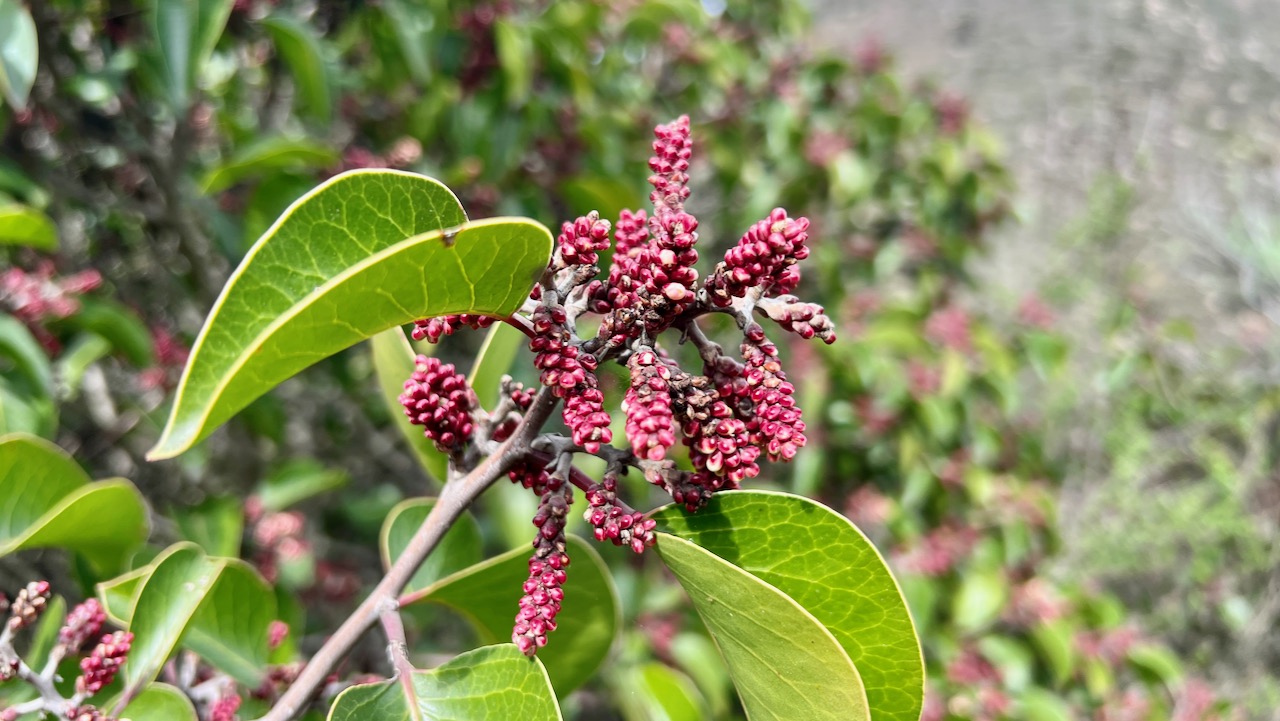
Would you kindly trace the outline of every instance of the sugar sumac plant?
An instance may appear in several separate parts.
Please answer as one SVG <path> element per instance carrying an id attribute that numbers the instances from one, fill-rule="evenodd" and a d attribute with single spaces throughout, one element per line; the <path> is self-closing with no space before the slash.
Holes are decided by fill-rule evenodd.
<path id="1" fill-rule="evenodd" d="M 699 268 L 699 222 L 687 207 L 693 141 L 687 116 L 657 127 L 649 166 L 650 208 L 623 211 L 613 224 L 594 211 L 562 224 L 557 235 L 523 217 L 469 220 L 451 191 L 431 178 L 394 170 L 357 170 L 337 175 L 294 203 L 259 240 L 226 285 L 193 347 L 152 460 L 172 457 L 189 449 L 256 398 L 312 363 L 366 338 L 381 339 L 374 356 L 396 354 L 405 374 L 396 399 L 425 465 L 446 480 L 437 497 L 402 502 L 386 519 L 381 537 L 387 574 L 307 661 L 302 661 L 276 594 L 255 568 L 186 541 L 169 546 L 146 564 L 99 585 L 92 621 L 123 627 L 90 654 L 74 695 L 62 700 L 41 687 L 54 673 L 19 673 L 42 694 L 19 709 L 75 708 L 91 694 L 104 698 L 84 718 L 150 718 L 138 700 L 176 688 L 185 704 L 177 717 L 229 720 L 237 714 L 278 721 L 307 715 L 318 697 L 332 719 L 559 719 L 562 699 L 602 667 L 619 630 L 619 597 L 598 552 L 569 526 L 581 516 L 586 535 L 646 557 L 655 552 L 680 583 L 714 639 L 748 716 L 767 718 L 916 720 L 922 707 L 924 672 L 919 642 L 898 585 L 874 546 L 843 516 L 798 495 L 740 489 L 767 463 L 786 463 L 806 451 L 806 425 L 774 337 L 788 333 L 828 345 L 837 339 L 823 308 L 795 296 L 808 246 L 809 221 L 778 208 L 756 223 L 710 268 Z M 524 488 L 536 498 L 527 547 L 483 561 L 469 506 L 495 482 Z M 404 614 L 427 602 L 462 610 L 486 644 L 425 670 L 414 666 Z M 384 631 L 393 678 L 341 680 L 341 662 L 375 624 Z M 431 344 L 465 328 L 486 328 L 491 336 L 469 376 L 431 353 Z M 255 510 L 254 539 L 275 555 L 306 523 L 300 516 Z M 522 334 L 532 355 L 536 387 L 516 382 L 493 356 L 504 334 Z M 59 451 L 27 436 L 7 441 L 48 463 Z M 630 502 L 657 487 L 672 503 L 640 511 Z M 425 347 L 413 350 L 400 327 L 408 323 Z M 89 547 L 107 566 L 125 557 Z M 25 467 L 18 462 L 4 481 L 19 484 Z M 59 521 L 54 503 L 45 526 Z"/>

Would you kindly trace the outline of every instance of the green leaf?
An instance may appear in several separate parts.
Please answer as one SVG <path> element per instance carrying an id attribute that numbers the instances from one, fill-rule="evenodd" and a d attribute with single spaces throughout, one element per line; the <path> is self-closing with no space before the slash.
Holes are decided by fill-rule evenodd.
<path id="1" fill-rule="evenodd" d="M 186 695 L 180 689 L 161 683 L 151 683 L 118 714 L 123 719 L 134 721 L 198 721 L 196 710 Z"/>
<path id="2" fill-rule="evenodd" d="M 1162 683 L 1171 690 L 1176 687 L 1182 682 L 1184 674 L 1181 663 L 1176 654 L 1164 647 L 1148 643 L 1142 643 L 1134 646 L 1128 653 L 1129 662 L 1138 670 L 1146 676 Z"/>
<path id="3" fill-rule="evenodd" d="M 194 345 L 166 428 L 149 459 L 167 458 L 181 453 L 272 387 L 319 360 L 389 328 L 423 317 L 463 312 L 504 316 L 518 309 L 550 255 L 552 237 L 545 227 L 524 219 L 494 218 L 443 231 L 466 220 L 451 191 L 432 179 L 395 171 L 354 171 L 334 177 L 294 204 L 253 248 L 229 281 Z"/>
<path id="4" fill-rule="evenodd" d="M 528 97 L 536 64 L 534 50 L 527 23 L 511 22 L 500 17 L 494 25 L 494 40 L 496 52 L 504 77 L 507 101 L 509 105 L 516 106 L 522 105 Z"/>
<path id="5" fill-rule="evenodd" d="M 230 496 L 210 497 L 198 506 L 173 512 L 171 514 L 184 538 L 197 544 L 207 553 L 214 556 L 236 557 L 240 555 L 244 520 L 243 507 L 239 499 Z"/>
<path id="6" fill-rule="evenodd" d="M 58 246 L 57 230 L 52 220 L 44 213 L 28 206 L 17 204 L 0 205 L 0 244 L 14 244 L 28 247 L 38 250 L 51 252 L 56 250 Z"/>
<path id="7" fill-rule="evenodd" d="M 332 113 L 327 65 L 321 46 L 322 40 L 310 26 L 286 17 L 276 16 L 261 21 L 292 74 L 303 114 L 321 124 L 329 123 Z"/>
<path id="8" fill-rule="evenodd" d="M 436 548 L 418 569 L 403 592 L 408 593 L 424 589 L 440 579 L 463 570 L 479 562 L 483 559 L 481 532 L 478 524 L 470 514 L 464 513 L 448 530 Z M 415 498 L 402 502 L 392 509 L 386 518 L 380 534 L 380 547 L 384 568 L 389 568 L 393 559 L 400 556 L 411 538 L 423 523 L 435 503 L 435 499 L 425 498 Z"/>
<path id="9" fill-rule="evenodd" d="M 820 504 L 792 494 L 759 491 L 718 493 L 706 508 L 693 515 L 671 505 L 654 514 L 660 528 L 711 552 L 751 580 L 738 582 L 746 594 L 754 582 L 767 587 L 761 598 L 771 598 L 775 590 L 817 620 L 834 638 L 860 674 L 872 718 L 916 721 L 923 702 L 924 665 L 917 636 L 901 590 L 878 551 L 849 520 Z M 717 588 L 711 580 L 698 577 L 698 567 L 689 568 L 689 578 L 677 570 L 677 576 L 688 591 L 691 583 L 705 589 Z M 718 564 L 708 564 L 706 571 L 718 578 L 726 574 Z M 716 637 L 723 652 L 726 648 L 724 640 Z M 736 677 L 741 694 L 744 679 Z M 730 628 L 750 621 L 738 619 Z"/>
<path id="10" fill-rule="evenodd" d="M 233 0 L 154 0 L 151 20 L 164 65 L 164 77 L 173 107 L 184 111 L 191 102 L 199 73 L 207 61 L 224 29 L 233 5 Z"/>
<path id="11" fill-rule="evenodd" d="M 429 54 L 429 42 L 431 33 L 436 21 L 433 13 L 424 11 L 405 0 L 383 0 L 381 7 L 386 16 L 387 22 L 395 34 L 406 64 L 415 83 L 420 86 L 425 86 L 431 77 L 431 62 Z"/>
<path id="12" fill-rule="evenodd" d="M 971 633 L 986 627 L 997 620 L 1006 602 L 1008 593 L 1008 584 L 999 568 L 989 570 L 975 570 L 965 574 L 960 587 L 953 600 L 952 617 L 955 624 L 963 632 Z"/>
<path id="13" fill-rule="evenodd" d="M 1015 717 L 1029 721 L 1071 721 L 1078 717 L 1067 703 L 1051 692 L 1036 687 L 1028 690 L 1020 700 L 1018 704 L 1021 708 L 1021 712 Z"/>
<path id="14" fill-rule="evenodd" d="M 440 482 L 447 480 L 448 456 L 439 450 L 432 441 L 425 436 L 422 428 L 411 423 L 398 399 L 404 383 L 415 370 L 416 353 L 401 328 L 397 326 L 375 335 L 370 341 L 373 365 L 381 393 L 396 426 L 428 475 Z"/>
<path id="15" fill-rule="evenodd" d="M 338 469 L 330 469 L 313 460 L 307 459 L 295 459 L 287 462 L 277 468 L 267 477 L 258 490 L 258 495 L 265 511 L 278 512 L 314 496 L 345 486 L 351 480 L 345 471 Z"/>
<path id="16" fill-rule="evenodd" d="M 38 48 L 36 27 L 26 7 L 18 0 L 0 0 L 0 93 L 11 106 L 19 110 L 24 109 L 35 78 L 38 61 Z"/>
<path id="17" fill-rule="evenodd" d="M 52 437 L 57 427 L 56 406 L 50 397 L 35 397 L 19 392 L 9 380 L 0 375 L 0 436 L 15 433 L 25 433 L 45 437 Z"/>
<path id="18" fill-rule="evenodd" d="M 61 547 L 79 552 L 99 571 L 114 571 L 146 537 L 148 528 L 145 506 L 136 488 L 123 478 L 91 482 L 83 470 L 62 450 L 50 442 L 23 433 L 0 437 L 0 497 L 6 500 L 0 504 L 0 556 L 28 548 Z"/>
<path id="19" fill-rule="evenodd" d="M 1076 654 L 1074 642 L 1075 630 L 1072 624 L 1065 619 L 1057 619 L 1036 626 L 1031 631 L 1031 638 L 1050 670 L 1055 687 L 1062 687 L 1074 673 L 1076 665 Z"/>
<path id="20" fill-rule="evenodd" d="M 592 676 L 607 656 L 620 622 L 618 595 L 607 568 L 597 552 L 584 539 L 569 535 L 567 551 L 573 562 L 568 572 L 558 629 L 550 636 L 548 645 L 538 651 L 538 657 L 545 666 L 558 695 L 564 697 Z M 485 643 L 509 639 L 522 592 L 521 588 L 528 575 L 529 549 L 519 548 L 485 561 L 439 581 L 416 595 L 416 599 L 438 603 L 451 608 L 473 624 Z"/>
<path id="21" fill-rule="evenodd" d="M 864 687 L 857 669 L 831 633 L 799 604 L 778 589 L 694 543 L 674 535 L 658 533 L 657 551 L 681 583 L 719 648 L 737 688 L 748 719 L 762 719 L 828 721 L 869 721 L 871 716 Z"/>
<path id="22" fill-rule="evenodd" d="M 19 371 L 31 388 L 46 396 L 51 396 L 53 392 L 52 370 L 48 358 L 38 342 L 25 325 L 11 315 L 0 315 L 0 357 L 9 357 L 14 363 L 15 370 Z"/>
<path id="23" fill-rule="evenodd" d="M 194 619 L 182 643 L 208 662 L 224 671 L 241 683 L 252 688 L 262 683 L 269 655 L 269 625 L 277 618 L 277 606 L 273 590 L 252 567 L 237 559 L 214 559 L 224 567 Z"/>
<path id="24" fill-rule="evenodd" d="M 710 718 L 721 718 L 725 716 L 729 707 L 732 688 L 732 681 L 714 644 L 708 637 L 701 633 L 682 632 L 672 640 L 669 650 L 672 658 L 679 667 L 694 680 L 710 707 Z"/>
<path id="25" fill-rule="evenodd" d="M 277 617 L 277 604 L 274 592 L 253 568 L 238 559 L 210 557 L 192 543 L 180 543 L 169 548 L 150 565 L 98 585 L 97 594 L 112 621 L 147 639 L 147 658 L 127 680 L 131 687 L 147 682 L 179 643 L 248 687 L 260 685 L 269 657 L 269 627 Z M 135 657 L 131 651 L 131 665 Z"/>
<path id="26" fill-rule="evenodd" d="M 312 189 L 316 180 L 303 172 L 279 171 L 268 175 L 254 188 L 246 206 L 243 218 L 243 240 L 239 250 L 241 254 L 249 249 L 270 227 L 281 214 L 293 203 Z"/>
<path id="27" fill-rule="evenodd" d="M 178 544 L 167 550 L 156 560 L 150 573 L 139 588 L 129 626 L 134 638 L 128 661 L 123 668 L 126 700 L 137 693 L 155 677 L 186 631 L 188 625 L 221 572 L 221 564 L 211 560 L 193 544 Z"/>
<path id="28" fill-rule="evenodd" d="M 110 341 L 114 349 L 120 352 L 136 367 L 145 368 L 154 364 L 154 351 L 150 332 L 134 312 L 118 302 L 101 298 L 82 298 L 80 310 L 65 321 L 70 326 L 94 333 Z"/>
<path id="29" fill-rule="evenodd" d="M 483 721 L 489 719 L 518 719 L 522 721 L 558 721 L 562 718 L 545 670 L 537 659 L 526 658 L 512 643 L 484 647 L 462 654 L 433 670 L 413 672 L 414 709 L 410 707 L 402 682 L 395 680 L 385 683 L 351 686 L 334 699 L 327 721 L 418 721 Z"/>
<path id="30" fill-rule="evenodd" d="M 268 136 L 254 141 L 237 149 L 232 156 L 206 173 L 201 182 L 201 191 L 206 194 L 213 194 L 226 189 L 245 179 L 261 176 L 270 171 L 284 169 L 293 171 L 327 167 L 336 163 L 339 157 L 337 151 L 330 146 L 305 138 L 294 138 L 283 136 Z M 299 193 L 289 200 L 295 200 L 303 194 Z"/>
<path id="31" fill-rule="evenodd" d="M 660 663 L 651 662 L 629 670 L 623 676 L 618 703 L 629 721 L 701 721 L 710 717 L 700 693 L 689 677 Z"/>
<path id="32" fill-rule="evenodd" d="M 523 332 L 504 322 L 499 322 L 491 326 L 484 342 L 477 355 L 468 378 L 469 383 L 483 406 L 492 410 L 498 399 L 502 376 L 507 375 L 521 348 L 525 346 L 527 339 Z"/>

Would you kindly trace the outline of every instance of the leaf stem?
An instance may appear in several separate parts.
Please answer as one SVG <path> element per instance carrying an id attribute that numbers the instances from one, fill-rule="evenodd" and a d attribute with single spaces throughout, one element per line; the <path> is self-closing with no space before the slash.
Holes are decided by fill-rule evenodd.
<path id="1" fill-rule="evenodd" d="M 471 472 L 446 484 L 426 519 L 375 589 L 322 646 L 271 710 L 257 721 L 290 721 L 301 713 L 332 671 L 369 628 L 378 621 L 388 598 L 395 599 L 456 520 L 477 497 L 524 455 L 531 441 L 540 431 L 554 409 L 557 399 L 544 387 L 536 397 L 522 423 L 513 435 Z"/>

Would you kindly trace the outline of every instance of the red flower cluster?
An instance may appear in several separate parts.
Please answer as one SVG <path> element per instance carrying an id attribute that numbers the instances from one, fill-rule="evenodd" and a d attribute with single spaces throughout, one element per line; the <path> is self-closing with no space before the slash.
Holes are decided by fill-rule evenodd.
<path id="1" fill-rule="evenodd" d="M 21 589 L 9 608 L 10 616 L 7 622 L 7 627 L 11 633 L 15 633 L 34 624 L 46 608 L 51 595 L 51 587 L 47 581 L 35 581 L 29 583 Z"/>
<path id="2" fill-rule="evenodd" d="M 428 319 L 415 320 L 411 335 L 416 340 L 426 340 L 431 343 L 436 343 L 444 336 L 451 336 L 459 327 L 468 327 L 474 329 L 488 328 L 496 319 L 486 316 L 467 314 L 454 314 Z"/>
<path id="3" fill-rule="evenodd" d="M 631 373 L 631 383 L 622 404 L 626 417 L 625 431 L 633 452 L 637 457 L 648 460 L 662 460 L 675 441 L 675 432 L 669 384 L 671 376 L 670 370 L 651 349 L 644 348 L 633 353 L 628 363 Z"/>
<path id="4" fill-rule="evenodd" d="M 743 236 L 736 247 L 730 249 L 707 282 L 708 291 L 713 302 L 718 306 L 728 306 L 734 298 L 742 298 L 750 288 L 761 286 L 767 291 L 788 292 L 793 291 L 800 277 L 790 269 L 799 261 L 808 257 L 809 250 L 806 245 L 809 222 L 806 218 L 790 219 L 784 209 L 775 208 L 769 217 L 756 223 Z"/>
<path id="5" fill-rule="evenodd" d="M 113 681 L 119 668 L 126 662 L 134 634 L 122 631 L 104 636 L 90 654 L 81 661 L 82 675 L 76 680 L 76 689 L 80 693 L 92 696 Z"/>
<path id="6" fill-rule="evenodd" d="M 575 265 L 594 266 L 598 261 L 598 251 L 605 250 L 609 247 L 610 223 L 606 220 L 601 220 L 598 212 L 593 211 L 586 216 L 579 217 L 572 223 L 567 222 L 562 225 L 560 234 L 557 239 L 558 256 L 554 262 L 557 269 Z"/>
<path id="7" fill-rule="evenodd" d="M 519 603 L 519 609 L 513 629 L 512 640 L 524 654 L 531 656 L 547 642 L 547 634 L 557 627 L 555 617 L 559 613 L 564 596 L 563 585 L 570 560 L 566 552 L 565 528 L 569 506 L 572 501 L 570 489 L 563 479 L 553 476 L 548 479 L 540 505 L 533 518 L 533 525 L 538 528 L 538 534 L 533 544 L 534 553 L 529 562 L 529 576 L 523 585 L 524 594 Z"/>
<path id="8" fill-rule="evenodd" d="M 106 614 L 100 603 L 95 599 L 91 598 L 76 606 L 67 616 L 64 626 L 60 629 L 58 642 L 67 652 L 76 652 L 91 638 L 97 636 L 106 621 Z"/>
<path id="9" fill-rule="evenodd" d="M 451 453 L 459 452 L 471 438 L 474 430 L 472 414 L 479 404 L 464 375 L 457 373 L 452 364 L 445 364 L 436 358 L 418 355 L 415 362 L 415 371 L 404 384 L 404 391 L 398 398 L 412 424 L 423 426 L 426 437 L 434 441 L 440 450 Z"/>
<path id="10" fill-rule="evenodd" d="M 764 317 L 804 339 L 835 340 L 834 326 L 822 308 L 791 295 L 801 281 L 797 263 L 807 257 L 809 221 L 778 209 L 749 229 L 706 279 L 696 270 L 699 222 L 687 209 L 693 141 L 688 117 L 657 127 L 649 161 L 652 211 L 623 211 L 612 229 L 614 247 L 607 277 L 599 279 L 599 253 L 609 248 L 611 225 L 595 211 L 562 224 L 551 261 L 523 310 L 507 320 L 529 336 L 545 402 L 558 398 L 570 438 L 544 436 L 507 470 L 509 477 L 542 498 L 534 523 L 539 529 L 512 640 L 528 655 L 545 643 L 559 610 L 567 558 L 563 537 L 570 484 L 585 491 L 589 505 L 584 515 L 598 538 L 641 552 L 655 541 L 654 522 L 618 499 L 617 476 L 633 467 L 692 511 L 702 507 L 716 490 L 734 487 L 759 473 L 759 457 L 788 462 L 807 441 L 794 389 L 782 369 L 779 351 L 756 320 Z M 533 395 L 507 380 L 498 409 L 486 416 L 453 368 L 422 358 L 401 399 L 410 417 L 453 453 L 455 463 L 472 463 L 475 454 L 460 453 L 466 443 L 510 439 L 535 404 Z M 611 419 L 596 371 L 608 360 L 626 364 L 630 374 L 622 406 L 629 452 L 612 447 Z M 712 312 L 729 315 L 742 331 L 741 360 L 729 356 L 696 325 L 699 318 Z M 464 325 L 479 327 L 491 321 L 477 316 L 454 315 L 416 322 L 415 337 L 434 341 Z M 703 365 L 700 375 L 686 371 L 659 344 L 660 336 L 670 329 L 697 348 Z M 573 453 L 595 454 L 609 463 L 605 478 L 598 484 L 572 468 Z M 668 452 L 679 436 L 688 448 L 692 470 L 681 470 Z M 579 319 L 588 314 L 599 316 L 599 328 L 579 334 Z"/>
<path id="11" fill-rule="evenodd" d="M 656 526 L 656 521 L 646 518 L 643 514 L 620 505 L 617 496 L 617 477 L 607 473 L 601 483 L 594 485 L 585 493 L 590 506 L 583 515 L 594 529 L 593 534 L 597 541 L 610 540 L 614 545 L 630 547 L 637 555 L 656 542 L 656 536 L 653 530 Z"/>
<path id="12" fill-rule="evenodd" d="M 567 325 L 567 316 L 564 310 L 543 305 L 533 315 L 534 336 L 529 346 L 537 355 L 535 365 L 542 371 L 540 379 L 557 396 L 565 400 L 562 418 L 571 431 L 574 443 L 591 452 L 598 451 L 601 444 L 612 442 L 611 419 L 603 407 L 603 398 L 595 372 L 598 362 L 594 355 L 584 352 L 570 341 L 572 334 Z"/>

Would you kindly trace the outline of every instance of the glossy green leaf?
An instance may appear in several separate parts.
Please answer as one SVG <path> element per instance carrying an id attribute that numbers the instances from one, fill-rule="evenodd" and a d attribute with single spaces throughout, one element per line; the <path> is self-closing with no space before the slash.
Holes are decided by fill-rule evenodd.
<path id="1" fill-rule="evenodd" d="M 1067 703 L 1056 695 L 1042 689 L 1032 688 L 1017 702 L 1021 712 L 1015 717 L 1027 721 L 1072 721 L 1078 717 Z"/>
<path id="2" fill-rule="evenodd" d="M 38 44 L 35 24 L 23 3 L 18 0 L 0 0 L 0 94 L 15 109 L 24 109 L 35 78 L 38 61 Z"/>
<path id="3" fill-rule="evenodd" d="M 831 633 L 799 604 L 778 589 L 694 543 L 674 535 L 659 533 L 657 551 L 682 585 L 719 648 L 735 684 L 747 716 L 754 720 L 867 721 L 872 718 L 861 678 L 857 669 Z"/>
<path id="4" fill-rule="evenodd" d="M 238 559 L 211 557 L 189 542 L 172 546 L 150 565 L 98 585 L 97 594 L 113 623 L 126 627 L 140 637 L 146 634 L 148 664 L 161 664 L 179 643 L 248 687 L 260 685 L 269 656 L 268 644 L 270 623 L 278 618 L 275 592 L 251 567 Z M 128 679 L 130 684 L 149 682 L 155 670 L 140 666 Z"/>
<path id="5" fill-rule="evenodd" d="M 224 29 L 233 5 L 233 0 L 154 0 L 151 20 L 164 65 L 164 77 L 171 101 L 176 108 L 185 109 L 191 101 L 199 73 L 207 61 Z"/>
<path id="6" fill-rule="evenodd" d="M 125 699 L 135 695 L 156 676 L 185 633 L 188 625 L 220 574 L 221 566 L 210 559 L 193 544 L 179 544 L 170 548 L 158 558 L 138 591 L 129 627 L 134 636 L 128 662 L 123 668 L 123 678 L 126 685 Z"/>
<path id="7" fill-rule="evenodd" d="M 506 315 L 519 307 L 550 255 L 551 237 L 546 228 L 529 220 L 496 218 L 456 226 L 466 219 L 450 190 L 429 178 L 393 171 L 354 171 L 334 177 L 294 204 L 253 248 L 229 281 L 194 345 L 163 435 L 148 458 L 169 458 L 185 450 L 272 387 L 315 362 L 370 336 L 417 318 L 460 312 Z"/>
<path id="8" fill-rule="evenodd" d="M 322 41 L 310 26 L 287 17 L 277 16 L 263 20 L 262 25 L 266 28 L 293 77 L 301 111 L 307 116 L 321 124 L 327 124 L 332 116 L 332 106 L 327 65 L 321 45 Z"/>
<path id="9" fill-rule="evenodd" d="M 494 44 L 505 82 L 506 96 L 509 105 L 516 106 L 523 104 L 528 97 L 536 64 L 533 45 L 528 24 L 523 22 L 512 22 L 500 17 L 494 25 Z"/>
<path id="10" fill-rule="evenodd" d="M 597 552 L 584 539 L 569 535 L 567 551 L 573 562 L 569 570 L 558 628 L 549 638 L 548 645 L 538 651 L 538 656 L 545 666 L 558 695 L 565 696 L 592 676 L 607 656 L 620 623 L 617 593 L 607 568 Z M 508 641 L 522 592 L 521 588 L 528 575 L 529 548 L 518 548 L 443 579 L 416 595 L 418 599 L 438 603 L 451 608 L 469 620 L 485 642 Z"/>
<path id="11" fill-rule="evenodd" d="M 650 662 L 621 674 L 618 704 L 628 721 L 702 721 L 709 717 L 705 702 L 690 678 L 682 673 L 660 663 Z"/>
<path id="12" fill-rule="evenodd" d="M 1060 687 L 1070 679 L 1076 669 L 1075 628 L 1068 619 L 1056 619 L 1036 626 L 1031 631 L 1031 638 L 1051 672 L 1055 686 Z"/>
<path id="13" fill-rule="evenodd" d="M 268 136 L 256 140 L 241 147 L 227 160 L 211 169 L 201 181 L 201 191 L 207 194 L 213 194 L 226 189 L 243 180 L 260 176 L 268 172 L 284 169 L 297 170 L 328 167 L 336 163 L 339 155 L 331 146 L 305 138 L 294 138 L 282 136 Z M 303 194 L 299 193 L 289 200 L 295 200 Z M 279 209 L 288 207 L 287 203 Z"/>
<path id="14" fill-rule="evenodd" d="M 448 530 L 438 545 L 415 573 L 405 589 L 405 593 L 422 590 L 439 580 L 480 562 L 483 557 L 482 539 L 479 526 L 473 516 L 464 512 Z M 435 503 L 435 498 L 414 498 L 398 504 L 387 516 L 380 534 L 380 547 L 384 568 L 389 568 L 393 559 L 399 557 L 411 538 L 421 526 Z"/>
<path id="15" fill-rule="evenodd" d="M 1173 652 L 1164 647 L 1148 643 L 1143 643 L 1134 646 L 1128 653 L 1129 662 L 1137 669 L 1145 675 L 1165 685 L 1172 690 L 1182 682 L 1184 674 L 1181 662 Z"/>
<path id="16" fill-rule="evenodd" d="M 343 487 L 351 480 L 346 471 L 329 468 L 311 459 L 297 459 L 285 463 L 274 470 L 263 482 L 259 488 L 257 494 L 264 510 L 275 512 L 284 510 L 298 503 L 320 494 Z"/>
<path id="17" fill-rule="evenodd" d="M 266 177 L 254 187 L 246 205 L 243 217 L 243 239 L 240 249 L 241 255 L 249 249 L 270 227 L 275 221 L 290 205 L 310 191 L 315 185 L 315 180 L 304 171 L 281 170 L 268 173 Z"/>
<path id="18" fill-rule="evenodd" d="M 352 686 L 344 691 L 334 700 L 327 721 L 485 721 L 493 719 L 508 719 L 524 721 L 558 721 L 562 718 L 546 673 L 537 659 L 526 658 L 512 643 L 484 647 L 462 654 L 433 670 L 413 672 L 413 699 L 407 698 L 403 684 L 398 679 L 384 683 Z"/>
<path id="19" fill-rule="evenodd" d="M 229 496 L 208 498 L 198 506 L 174 511 L 169 514 L 176 523 L 184 538 L 198 545 L 208 554 L 213 556 L 236 557 L 240 555 L 244 521 L 243 506 L 239 499 Z"/>
<path id="20" fill-rule="evenodd" d="M 69 326 L 97 334 L 111 342 L 112 346 L 138 368 L 145 368 L 154 364 L 154 350 L 150 332 L 137 315 L 122 304 L 109 299 L 81 297 L 79 311 L 64 322 Z"/>
<path id="21" fill-rule="evenodd" d="M 529 341 L 523 332 L 504 322 L 499 322 L 491 326 L 469 374 L 468 380 L 483 407 L 491 410 L 497 402 L 503 376 L 507 375 L 521 348 Z"/>
<path id="22" fill-rule="evenodd" d="M 0 244 L 20 245 L 43 251 L 53 251 L 57 249 L 58 243 L 57 229 L 52 220 L 44 213 L 28 206 L 16 204 L 0 205 Z"/>
<path id="23" fill-rule="evenodd" d="M 33 397 L 17 390 L 8 379 L 0 375 L 0 435 L 23 433 L 48 438 L 53 436 L 57 426 L 56 407 L 52 399 L 48 397 Z"/>
<path id="24" fill-rule="evenodd" d="M 53 392 L 52 369 L 45 353 L 28 328 L 14 317 L 9 315 L 0 315 L 0 357 L 8 357 L 13 363 L 15 368 L 32 389 L 50 397 Z"/>
<path id="25" fill-rule="evenodd" d="M 0 556 L 27 548 L 60 547 L 79 552 L 99 571 L 114 571 L 146 537 L 148 529 L 145 506 L 136 488 L 126 480 L 119 479 L 91 482 L 83 470 L 62 450 L 48 441 L 24 434 L 0 436 L 0 497 L 6 500 L 0 504 Z"/>
<path id="26" fill-rule="evenodd" d="M 707 699 L 711 717 L 720 718 L 726 715 L 731 701 L 732 681 L 713 642 L 704 634 L 690 631 L 678 634 L 670 643 L 669 651 L 672 659 L 697 685 L 703 697 Z"/>
<path id="27" fill-rule="evenodd" d="M 443 482 L 447 478 L 448 456 L 435 447 L 434 442 L 424 436 L 423 429 L 410 422 L 398 400 L 404 383 L 415 370 L 416 353 L 401 328 L 397 326 L 375 335 L 370 341 L 373 364 L 380 391 L 395 425 L 400 432 L 426 472 L 436 481 Z"/>
<path id="28" fill-rule="evenodd" d="M 236 559 L 214 559 L 224 567 L 194 619 L 182 644 L 196 652 L 201 658 L 227 673 L 245 686 L 254 687 L 262 682 L 269 655 L 269 626 L 277 617 L 275 596 L 271 588 L 251 566 Z"/>
<path id="29" fill-rule="evenodd" d="M 383 0 L 381 7 L 392 30 L 395 34 L 407 67 L 414 81 L 421 87 L 431 79 L 431 65 L 429 41 L 431 32 L 436 22 L 435 16 L 429 12 L 424 12 L 410 0 Z"/>
<path id="30" fill-rule="evenodd" d="M 198 721 L 197 712 L 189 699 L 180 689 L 161 683 L 153 683 L 149 685 L 120 712 L 119 717 L 131 721 Z"/>
<path id="31" fill-rule="evenodd" d="M 655 513 L 661 529 L 696 544 L 755 579 L 776 589 L 817 619 L 836 640 L 860 673 L 873 719 L 916 720 L 923 702 L 924 665 L 917 636 L 901 590 L 876 548 L 848 519 L 817 503 L 796 495 L 759 491 L 742 491 L 717 494 L 706 508 L 693 515 L 674 505 Z M 709 569 L 721 573 L 716 564 Z M 687 589 L 686 579 L 677 572 Z"/>
<path id="32" fill-rule="evenodd" d="M 996 621 L 1005 604 L 1008 594 L 1008 583 L 998 568 L 990 570 L 975 570 L 965 574 L 959 589 L 953 598 L 952 617 L 957 627 L 964 632 L 973 632 L 985 627 Z"/>

